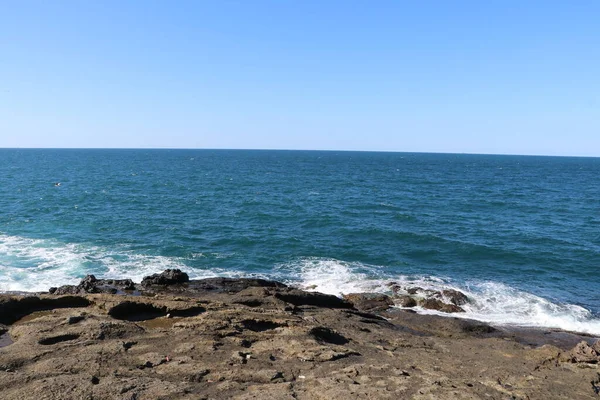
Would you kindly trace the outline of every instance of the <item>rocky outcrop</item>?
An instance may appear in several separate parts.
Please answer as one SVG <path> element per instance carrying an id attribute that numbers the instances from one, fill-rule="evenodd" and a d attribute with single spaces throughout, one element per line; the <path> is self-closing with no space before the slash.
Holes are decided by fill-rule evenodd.
<path id="1" fill-rule="evenodd" d="M 439 291 L 411 286 L 403 286 L 393 282 L 389 286 L 394 294 L 392 299 L 397 306 L 408 308 L 418 306 L 427 309 L 435 310 L 447 313 L 465 312 L 461 306 L 465 305 L 469 303 L 469 298 L 463 293 L 457 290 L 451 289 L 446 289 Z"/>
<path id="2" fill-rule="evenodd" d="M 118 280 L 108 279 L 98 279 L 93 275 L 86 275 L 77 286 L 69 285 L 64 285 L 57 288 L 53 287 L 49 289 L 49 293 L 57 295 L 74 294 L 99 293 L 117 294 L 122 291 L 135 291 L 135 285 L 131 279 Z"/>
<path id="3" fill-rule="evenodd" d="M 144 277 L 141 283 L 142 286 L 159 285 L 169 285 L 185 283 L 189 281 L 189 277 L 188 274 L 178 269 L 168 269 L 158 274 L 154 274 L 150 276 Z"/>
<path id="4" fill-rule="evenodd" d="M 586 341 L 580 341 L 571 351 L 564 353 L 559 357 L 561 361 L 575 363 L 579 363 L 596 364 L 600 363 L 600 341 L 596 341 L 592 346 Z"/>
<path id="5" fill-rule="evenodd" d="M 0 366 L 1 400 L 32 399 L 296 399 L 459 399 L 506 398 L 529 399 L 597 399 L 599 343 L 585 337 L 563 333 L 528 330 L 526 334 L 493 327 L 480 322 L 435 315 L 423 315 L 388 306 L 390 300 L 378 295 L 353 295 L 345 299 L 314 292 L 306 292 L 270 281 L 213 279 L 161 285 L 151 284 L 133 295 L 116 295 L 93 292 L 93 286 L 82 285 L 83 295 L 64 295 L 0 296 Z M 445 304 L 460 307 L 446 294 Z"/>
<path id="6" fill-rule="evenodd" d="M 375 293 L 352 293 L 343 296 L 344 300 L 346 300 L 352 304 L 356 309 L 363 311 L 367 311 L 371 312 L 378 311 L 383 311 L 393 306 L 395 302 L 388 296 L 383 294 Z"/>
<path id="7" fill-rule="evenodd" d="M 447 313 L 464 312 L 462 308 L 456 305 L 452 304 L 445 303 L 441 300 L 436 298 L 427 298 L 421 300 L 417 302 L 419 306 L 424 307 L 422 308 L 428 309 L 435 310 Z"/>
<path id="8" fill-rule="evenodd" d="M 11 324 L 23 317 L 34 312 L 66 308 L 78 308 L 87 307 L 91 304 L 89 299 L 83 297 L 77 296 L 45 297 L 35 296 L 18 296 L 2 295 L 0 298 L 0 324 Z"/>
<path id="9" fill-rule="evenodd" d="M 401 307 L 410 308 L 415 307 L 417 306 L 417 302 L 415 298 L 411 296 L 407 295 L 398 295 L 394 297 L 393 301 L 395 305 L 397 305 Z"/>

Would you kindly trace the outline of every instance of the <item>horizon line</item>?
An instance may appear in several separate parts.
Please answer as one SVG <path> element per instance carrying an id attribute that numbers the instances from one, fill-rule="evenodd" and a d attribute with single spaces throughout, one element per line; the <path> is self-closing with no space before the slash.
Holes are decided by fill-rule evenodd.
<path id="1" fill-rule="evenodd" d="M 462 155 L 478 155 L 511 156 L 542 157 L 586 158 L 600 158 L 600 155 L 573 155 L 543 154 L 504 153 L 455 152 L 431 151 L 388 150 L 365 150 L 343 149 L 303 149 L 281 148 L 222 148 L 218 147 L 212 148 L 208 147 L 204 148 L 200 147 L 0 147 L 0 150 L 205 150 L 212 151 L 216 150 L 231 151 L 284 151 L 291 152 L 295 151 L 302 152 L 330 152 L 385 153 L 416 154 Z"/>

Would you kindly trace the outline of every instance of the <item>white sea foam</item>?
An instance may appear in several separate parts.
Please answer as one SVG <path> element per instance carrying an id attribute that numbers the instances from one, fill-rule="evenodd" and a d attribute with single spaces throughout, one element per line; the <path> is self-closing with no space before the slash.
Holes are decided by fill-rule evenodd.
<path id="1" fill-rule="evenodd" d="M 448 278 L 429 276 L 407 275 L 391 276 L 382 272 L 382 268 L 356 263 L 345 262 L 333 259 L 305 258 L 281 265 L 280 269 L 287 271 L 297 270 L 299 278 L 296 283 L 300 288 L 336 295 L 365 292 L 390 293 L 390 285 L 393 281 L 402 286 L 417 286 L 422 288 L 435 290 L 452 289 L 460 290 L 470 298 L 471 303 L 464 306 L 465 313 L 453 313 L 453 317 L 473 319 L 500 325 L 509 325 L 552 328 L 557 328 L 570 331 L 600 335 L 600 319 L 594 318 L 590 311 L 580 306 L 571 304 L 559 304 L 527 292 L 497 282 L 468 282 L 460 285 Z M 421 313 L 448 315 L 440 312 L 416 308 Z"/>
<path id="2" fill-rule="evenodd" d="M 52 240 L 32 239 L 16 236 L 0 235 L 0 292 L 15 291 L 25 291 L 29 292 L 46 291 L 49 287 L 67 284 L 77 284 L 81 278 L 87 274 L 92 273 L 98 277 L 115 279 L 129 278 L 138 283 L 145 276 L 171 268 L 178 268 L 188 273 L 192 279 L 197 279 L 225 275 L 227 271 L 194 269 L 187 266 L 183 258 L 139 254 L 129 250 L 112 251 L 102 247 L 58 242 Z"/>
<path id="3" fill-rule="evenodd" d="M 277 265 L 268 275 L 252 274 L 247 271 L 215 268 L 201 269 L 188 267 L 184 258 L 140 254 L 126 248 L 118 249 L 108 249 L 98 246 L 64 243 L 52 240 L 32 239 L 0 234 L 0 292 L 11 291 L 46 291 L 49 287 L 67 284 L 77 284 L 84 275 L 93 273 L 100 278 L 129 278 L 139 283 L 143 277 L 170 268 L 178 268 L 188 273 L 192 279 L 220 276 L 231 277 L 245 277 L 250 276 L 280 280 L 307 289 L 335 295 L 362 292 L 390 293 L 389 283 L 395 282 L 402 286 L 417 286 L 427 289 L 439 290 L 452 288 L 462 291 L 470 297 L 471 303 L 464 306 L 466 313 L 454 313 L 452 317 L 469 318 L 493 323 L 554 328 L 600 335 L 600 321 L 584 308 L 573 304 L 559 304 L 504 284 L 495 282 L 457 282 L 445 277 L 410 275 L 389 275 L 386 268 L 354 262 L 346 262 L 329 258 L 301 258 Z M 420 309 L 421 313 L 438 313 L 434 311 Z M 212 253 L 207 253 L 214 257 L 219 255 Z"/>

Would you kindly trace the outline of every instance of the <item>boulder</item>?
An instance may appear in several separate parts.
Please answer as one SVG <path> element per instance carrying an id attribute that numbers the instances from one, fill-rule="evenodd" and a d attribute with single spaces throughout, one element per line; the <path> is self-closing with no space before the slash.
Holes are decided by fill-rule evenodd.
<path id="1" fill-rule="evenodd" d="M 353 304 L 356 309 L 363 311 L 381 311 L 385 310 L 394 305 L 393 300 L 388 296 L 383 294 L 375 293 L 353 293 L 342 296 L 343 298 Z"/>
<path id="2" fill-rule="evenodd" d="M 600 345 L 597 341 L 592 347 L 585 341 L 581 341 L 570 351 L 561 355 L 560 359 L 566 362 L 579 363 L 583 363 L 596 364 L 600 362 L 600 354 L 597 350 L 600 346 Z"/>
<path id="3" fill-rule="evenodd" d="M 154 274 L 150 276 L 144 277 L 141 283 L 142 286 L 157 285 L 168 285 L 184 283 L 188 282 L 189 278 L 188 274 L 178 269 L 168 269 L 158 274 Z"/>
<path id="4" fill-rule="evenodd" d="M 417 306 L 417 301 L 412 297 L 408 295 L 400 295 L 394 297 L 394 303 L 399 306 L 409 308 Z"/>
<path id="5" fill-rule="evenodd" d="M 463 293 L 459 291 L 452 289 L 441 290 L 441 294 L 443 298 L 448 300 L 451 303 L 457 306 L 460 306 L 468 303 L 469 301 L 468 297 Z"/>
<path id="6" fill-rule="evenodd" d="M 464 311 L 461 307 L 454 304 L 448 304 L 438 299 L 434 298 L 428 298 L 421 300 L 418 304 L 422 307 L 426 309 L 430 309 L 439 311 L 447 313 L 464 312 Z"/>
<path id="7" fill-rule="evenodd" d="M 64 285 L 60 287 L 53 287 L 49 289 L 49 293 L 57 295 L 74 294 L 99 293 L 115 294 L 122 290 L 135 290 L 135 285 L 131 279 L 115 280 L 110 279 L 106 280 L 102 279 L 98 279 L 93 275 L 86 275 L 77 286 L 71 285 Z"/>

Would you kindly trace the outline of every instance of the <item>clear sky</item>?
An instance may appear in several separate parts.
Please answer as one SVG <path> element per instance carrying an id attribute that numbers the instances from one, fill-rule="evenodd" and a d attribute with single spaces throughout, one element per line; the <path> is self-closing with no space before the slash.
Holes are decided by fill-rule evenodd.
<path id="1" fill-rule="evenodd" d="M 600 0 L 382 1 L 218 0 L 210 1 L 0 1 L 0 147 L 118 147 L 320 149 L 574 155 L 600 155 Z"/>

